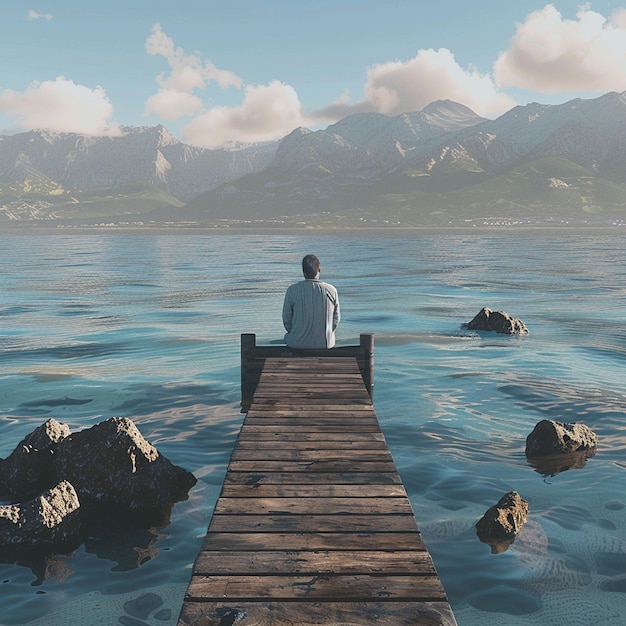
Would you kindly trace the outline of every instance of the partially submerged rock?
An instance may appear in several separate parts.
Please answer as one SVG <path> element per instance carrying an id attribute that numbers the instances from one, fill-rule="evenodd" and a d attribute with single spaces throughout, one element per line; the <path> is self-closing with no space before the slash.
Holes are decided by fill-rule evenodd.
<path id="1" fill-rule="evenodd" d="M 22 498 L 30 498 L 45 489 L 53 486 L 55 452 L 59 443 L 71 433 L 68 426 L 60 423 L 53 419 L 49 419 L 23 439 L 6 459 L 0 459 L 0 494 L 9 496 L 18 495 Z"/>
<path id="2" fill-rule="evenodd" d="M 130 511 L 140 511 L 163 508 L 183 498 L 196 481 L 192 474 L 174 465 L 164 457 L 143 437 L 129 418 L 111 418 L 92 427 L 72 434 L 64 439 L 57 448 L 55 468 L 58 476 L 68 480 L 74 485 L 83 506 L 104 505 L 126 508 Z"/>
<path id="3" fill-rule="evenodd" d="M 197 481 L 193 474 L 173 464 L 144 439 L 131 419 L 115 417 L 79 432 L 71 433 L 68 427 L 50 419 L 26 437 L 6 459 L 0 459 L 0 495 L 11 503 L 0 506 L 0 546 L 13 545 L 33 546 L 66 543 L 100 525 L 112 523 L 124 525 L 141 519 L 146 524 L 167 523 L 170 508 L 175 502 L 186 498 L 189 490 Z"/>
<path id="4" fill-rule="evenodd" d="M 489 508 L 483 516 L 476 524 L 477 535 L 481 541 L 491 546 L 492 553 L 499 553 L 508 549 L 526 521 L 528 509 L 528 502 L 522 499 L 516 491 L 506 493 L 497 504 Z"/>
<path id="5" fill-rule="evenodd" d="M 546 420 L 538 422 L 531 433 L 527 436 L 525 452 L 527 458 L 532 458 L 586 451 L 594 451 L 597 446 L 597 435 L 585 425 L 576 423 L 572 424 Z"/>
<path id="6" fill-rule="evenodd" d="M 0 505 L 0 545 L 7 546 L 38 546 L 52 544 L 63 544 L 70 541 L 79 534 L 81 525 L 79 509 L 80 505 L 76 492 L 71 484 L 66 481 L 62 482 L 31 500 L 14 504 Z"/>
<path id="7" fill-rule="evenodd" d="M 494 311 L 487 307 L 483 307 L 481 310 L 470 322 L 462 324 L 462 328 L 471 330 L 488 331 L 494 331 L 501 334 L 516 334 L 520 335 L 530 333 L 525 324 L 520 320 L 511 316 L 507 313 L 503 311 Z"/>

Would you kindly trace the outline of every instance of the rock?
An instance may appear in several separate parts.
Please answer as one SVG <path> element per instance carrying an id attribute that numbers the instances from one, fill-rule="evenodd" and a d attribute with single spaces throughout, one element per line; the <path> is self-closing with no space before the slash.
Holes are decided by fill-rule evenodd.
<path id="1" fill-rule="evenodd" d="M 76 492 L 70 483 L 65 480 L 31 500 L 25 502 L 0 506 L 0 545 L 7 546 L 35 546 L 63 544 L 71 542 L 80 534 L 81 526 L 81 521 L 79 513 L 80 503 Z"/>
<path id="2" fill-rule="evenodd" d="M 54 473 L 54 456 L 59 442 L 70 434 L 69 427 L 53 419 L 49 419 L 22 440 L 8 457 L 0 462 L 0 494 L 10 499 L 29 499 L 45 489 L 53 486 L 54 481 L 51 477 Z"/>
<path id="3" fill-rule="evenodd" d="M 562 423 L 549 420 L 543 420 L 536 424 L 531 434 L 527 435 L 525 453 L 527 458 L 532 459 L 545 456 L 595 450 L 597 443 L 597 435 L 584 424 L 574 424 Z"/>
<path id="4" fill-rule="evenodd" d="M 516 334 L 520 335 L 530 333 L 525 324 L 520 320 L 511 316 L 507 313 L 502 311 L 494 311 L 485 306 L 470 322 L 462 324 L 462 328 L 471 330 L 492 331 L 502 334 Z"/>
<path id="5" fill-rule="evenodd" d="M 492 553 L 499 553 L 505 551 L 512 543 L 526 521 L 528 509 L 528 502 L 522 499 L 517 492 L 513 491 L 504 495 L 497 504 L 488 509 L 484 515 L 476 524 L 477 535 L 482 542 L 490 545 Z"/>
<path id="6" fill-rule="evenodd" d="M 162 598 L 158 595 L 152 592 L 147 592 L 134 599 L 124 603 L 124 608 L 127 614 L 142 619 L 147 619 L 149 615 L 163 604 Z"/>
<path id="7" fill-rule="evenodd" d="M 129 418 L 112 418 L 83 431 L 71 433 L 68 427 L 51 419 L 27 436 L 5 460 L 0 459 L 0 494 L 12 503 L 0 506 L 0 544 L 3 557 L 6 546 L 42 546 L 67 543 L 79 537 L 96 536 L 111 525 L 124 528 L 162 526 L 169 522 L 169 512 L 174 503 L 185 498 L 197 479 L 189 472 L 174 465 L 145 440 Z"/>
<path id="8" fill-rule="evenodd" d="M 127 509 L 132 512 L 165 508 L 184 498 L 196 481 L 192 474 L 173 464 L 147 442 L 130 419 L 114 417 L 85 430 L 73 433 L 60 443 L 56 457 L 55 470 L 57 475 L 71 482 L 78 494 L 83 506 L 102 505 Z"/>

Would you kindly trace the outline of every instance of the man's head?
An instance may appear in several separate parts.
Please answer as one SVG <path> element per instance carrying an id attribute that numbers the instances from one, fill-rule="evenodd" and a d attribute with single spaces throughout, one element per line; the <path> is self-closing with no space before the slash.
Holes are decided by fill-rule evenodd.
<path id="1" fill-rule="evenodd" d="M 319 274 L 320 270 L 320 262 L 317 256 L 313 255 L 306 255 L 302 261 L 302 266 L 304 277 L 308 279 L 312 279 L 316 278 Z"/>

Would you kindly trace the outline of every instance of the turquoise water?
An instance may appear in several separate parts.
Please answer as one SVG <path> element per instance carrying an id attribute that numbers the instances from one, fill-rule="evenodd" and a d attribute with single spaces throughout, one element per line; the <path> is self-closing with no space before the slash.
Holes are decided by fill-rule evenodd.
<path id="1" fill-rule="evenodd" d="M 199 478 L 188 500 L 175 504 L 168 527 L 90 540 L 72 553 L 19 564 L 0 564 L 0 624 L 131 624 L 132 601 L 148 591 L 158 600 L 140 616 L 145 624 L 175 624 L 194 560 L 203 539 L 239 427 L 239 333 L 255 332 L 259 343 L 277 342 L 283 334 L 280 318 L 284 289 L 300 277 L 299 260 L 309 251 L 321 257 L 323 277 L 339 288 L 343 318 L 338 331 L 338 344 L 357 344 L 359 333 L 375 333 L 375 408 L 459 625 L 622 625 L 626 620 L 626 397 L 622 383 L 626 356 L 626 243 L 618 229 L 608 233 L 349 235 L 103 234 L 0 235 L 0 457 L 6 457 L 23 437 L 51 416 L 76 431 L 113 416 L 130 416 L 146 438 L 171 460 Z M 599 435 L 598 453 L 583 467 L 545 478 L 528 465 L 524 454 L 525 438 L 540 419 L 585 423 Z M 528 522 L 508 551 L 496 555 L 475 537 L 474 523 L 505 493 L 515 489 L 529 504 Z M 531 332 L 523 338 L 460 330 L 485 305 L 523 319 Z"/>

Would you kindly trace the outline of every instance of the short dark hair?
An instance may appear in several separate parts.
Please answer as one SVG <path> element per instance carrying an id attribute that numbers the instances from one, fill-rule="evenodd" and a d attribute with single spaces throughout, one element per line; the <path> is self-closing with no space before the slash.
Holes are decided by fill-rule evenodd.
<path id="1" fill-rule="evenodd" d="M 320 262 L 317 256 L 309 254 L 304 257 L 302 261 L 302 266 L 304 277 L 310 279 L 315 278 L 318 274 L 320 270 Z"/>

